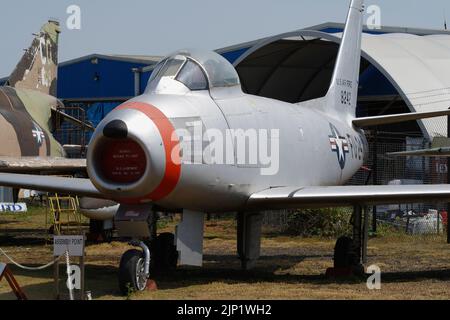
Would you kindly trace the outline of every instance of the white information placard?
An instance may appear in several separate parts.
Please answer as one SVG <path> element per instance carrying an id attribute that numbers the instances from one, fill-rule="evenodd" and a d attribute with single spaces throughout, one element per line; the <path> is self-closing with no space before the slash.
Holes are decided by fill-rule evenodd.
<path id="1" fill-rule="evenodd" d="M 69 256 L 76 257 L 80 257 L 84 256 L 84 247 L 85 241 L 83 235 L 67 236 L 61 235 L 63 236 L 54 236 L 54 256 L 59 256 L 63 255 L 67 251 L 69 252 Z"/>

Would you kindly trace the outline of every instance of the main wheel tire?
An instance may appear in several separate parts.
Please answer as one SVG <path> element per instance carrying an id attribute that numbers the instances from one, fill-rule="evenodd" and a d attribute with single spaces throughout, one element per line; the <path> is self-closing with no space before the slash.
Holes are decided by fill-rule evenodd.
<path id="1" fill-rule="evenodd" d="M 143 254 L 140 250 L 132 249 L 126 252 L 122 257 L 120 262 L 119 273 L 119 286 L 120 290 L 123 295 L 127 295 L 133 292 L 145 290 L 148 280 L 145 274 L 145 259 Z"/>
<path id="2" fill-rule="evenodd" d="M 174 243 L 175 238 L 173 233 L 162 233 L 154 240 L 151 247 L 152 251 L 152 268 L 156 271 L 165 272 L 174 270 L 177 266 L 178 258 L 178 252 Z"/>
<path id="3" fill-rule="evenodd" d="M 358 258 L 354 247 L 353 240 L 350 238 L 345 236 L 339 238 L 336 243 L 334 253 L 334 268 L 348 268 L 356 266 L 358 263 Z"/>

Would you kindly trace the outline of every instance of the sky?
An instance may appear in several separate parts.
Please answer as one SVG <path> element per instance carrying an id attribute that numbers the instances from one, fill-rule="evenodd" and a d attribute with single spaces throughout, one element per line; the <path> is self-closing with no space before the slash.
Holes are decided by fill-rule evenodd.
<path id="1" fill-rule="evenodd" d="M 60 39 L 59 62 L 65 61 L 94 53 L 109 54 L 165 55 L 181 48 L 192 47 L 212 50 L 327 22 L 344 22 L 348 8 L 349 0 L 180 0 L 128 0 L 124 1 L 112 0 L 10 0 L 2 2 L 2 8 L 0 12 L 0 26 L 2 41 L 0 57 L 0 77 L 9 76 L 23 53 L 23 49 L 29 46 L 33 38 L 32 33 L 37 33 L 42 25 L 50 18 L 56 18 L 61 22 L 62 32 Z M 443 29 L 445 14 L 450 25 L 450 0 L 366 0 L 367 6 L 374 4 L 381 8 L 381 25 L 439 29 Z M 81 30 L 70 30 L 65 26 L 69 15 L 66 11 L 70 5 L 77 5 L 81 10 Z"/>

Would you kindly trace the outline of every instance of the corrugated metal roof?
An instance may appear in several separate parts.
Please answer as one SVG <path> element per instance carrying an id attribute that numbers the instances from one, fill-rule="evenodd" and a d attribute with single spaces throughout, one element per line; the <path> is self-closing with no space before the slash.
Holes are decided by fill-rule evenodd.
<path id="1" fill-rule="evenodd" d="M 96 54 L 89 55 L 74 59 L 60 63 L 58 67 L 61 67 L 77 63 L 82 61 L 96 59 L 94 58 L 101 59 L 105 59 L 117 61 L 122 61 L 126 62 L 139 63 L 151 65 L 157 63 L 163 58 L 159 56 L 145 55 L 130 55 Z"/>
<path id="2" fill-rule="evenodd" d="M 387 33 L 403 33 L 419 35 L 421 36 L 426 35 L 430 35 L 445 34 L 450 35 L 450 30 L 429 29 L 419 28 L 415 28 L 395 26 L 382 26 L 378 29 L 370 29 L 366 26 L 363 27 L 363 32 L 368 33 L 382 34 Z M 324 32 L 333 34 L 342 32 L 345 26 L 345 23 L 327 22 L 324 23 L 307 27 L 293 31 L 294 32 L 305 30 L 311 30 Z M 251 47 L 265 40 L 273 38 L 278 36 L 275 35 L 254 40 L 238 44 L 225 47 L 217 50 L 218 53 L 228 52 L 245 48 Z"/>
<path id="3" fill-rule="evenodd" d="M 133 60 L 148 61 L 153 63 L 157 63 L 158 62 L 163 58 L 162 56 L 142 55 L 122 55 L 115 54 L 111 55 L 106 55 L 106 56 L 126 59 L 127 60 Z"/>
<path id="4" fill-rule="evenodd" d="M 450 35 L 450 31 L 442 29 L 433 29 L 417 28 L 394 26 L 381 26 L 377 29 L 369 28 L 366 26 L 364 26 L 363 31 L 366 33 L 378 34 L 391 33 L 404 33 L 417 35 L 421 36 L 426 35 L 447 34 Z M 339 32 L 343 31 L 345 24 L 343 23 L 329 22 L 324 23 L 316 25 L 303 29 L 306 30 L 313 30 L 326 32 L 335 29 Z"/>

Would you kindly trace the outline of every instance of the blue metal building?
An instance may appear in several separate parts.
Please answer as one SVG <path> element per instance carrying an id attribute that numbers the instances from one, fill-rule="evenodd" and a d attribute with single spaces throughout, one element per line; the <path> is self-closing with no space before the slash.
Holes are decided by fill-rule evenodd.
<path id="1" fill-rule="evenodd" d="M 159 61 L 161 57 L 147 56 L 126 56 L 93 54 L 73 60 L 61 63 L 58 70 L 58 98 L 64 101 L 67 106 L 81 106 L 87 113 L 87 117 L 95 126 L 110 111 L 120 103 L 131 98 L 135 95 L 136 90 L 134 86 L 135 80 L 135 70 L 153 65 Z"/>

